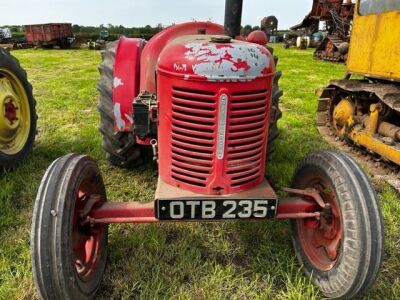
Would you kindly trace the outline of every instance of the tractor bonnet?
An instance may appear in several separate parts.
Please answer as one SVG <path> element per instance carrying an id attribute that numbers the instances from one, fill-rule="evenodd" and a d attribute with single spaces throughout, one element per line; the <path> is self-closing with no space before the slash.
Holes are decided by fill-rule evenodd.
<path id="1" fill-rule="evenodd" d="M 193 36 L 185 36 L 178 38 L 173 41 L 161 52 L 158 64 L 158 73 L 173 75 L 188 80 L 223 81 L 250 81 L 262 77 L 270 76 L 274 71 L 274 64 L 272 56 L 265 47 L 258 45 L 241 41 L 234 40 L 227 36 L 220 36 L 197 35 Z"/>

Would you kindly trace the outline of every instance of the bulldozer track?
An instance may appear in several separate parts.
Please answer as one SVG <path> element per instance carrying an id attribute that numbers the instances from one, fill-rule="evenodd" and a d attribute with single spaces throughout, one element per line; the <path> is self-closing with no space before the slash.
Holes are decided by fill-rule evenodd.
<path id="1" fill-rule="evenodd" d="M 333 129 L 329 120 L 329 114 L 332 98 L 332 92 L 339 86 L 333 87 L 332 85 L 327 88 L 325 88 L 319 99 L 317 118 L 317 127 L 319 132 L 325 141 L 351 156 L 354 159 L 361 165 L 367 169 L 374 181 L 384 180 L 394 188 L 400 196 L 400 166 L 393 163 L 365 148 L 355 144 L 354 142 L 348 139 L 338 137 Z M 331 83 L 337 83 L 340 81 L 333 81 Z"/>
<path id="2" fill-rule="evenodd" d="M 386 161 L 380 157 L 376 156 L 376 154 L 372 154 L 366 149 L 364 149 L 356 145 L 350 143 L 337 137 L 331 129 L 327 126 L 318 126 L 318 131 L 327 142 L 342 151 L 349 155 L 368 170 L 373 179 L 379 180 L 383 180 L 390 184 L 394 188 L 395 188 L 398 194 L 400 194 L 400 167 Z"/>

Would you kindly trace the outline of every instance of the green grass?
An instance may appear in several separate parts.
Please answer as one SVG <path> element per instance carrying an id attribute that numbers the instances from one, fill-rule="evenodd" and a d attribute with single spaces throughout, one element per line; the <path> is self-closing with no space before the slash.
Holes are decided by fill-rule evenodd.
<path id="1" fill-rule="evenodd" d="M 103 299 L 157 298 L 198 299 L 320 299 L 321 295 L 304 275 L 294 256 L 288 222 L 274 220 L 267 222 L 245 222 L 204 224 L 194 223 L 135 225 L 111 225 L 109 240 L 109 260 L 103 283 L 98 295 Z M 97 93 L 95 86 L 98 79 L 97 66 L 100 61 L 99 52 L 80 50 L 62 51 L 22 50 L 14 52 L 28 72 L 38 103 L 37 107 L 39 118 L 36 145 L 24 164 L 15 171 L 0 175 L 0 299 L 27 299 L 36 298 L 31 272 L 29 242 L 31 213 L 37 189 L 47 166 L 56 158 L 69 152 L 85 153 L 97 160 L 103 174 L 110 199 L 128 200 L 137 199 L 144 201 L 152 199 L 156 183 L 156 175 L 149 164 L 134 171 L 121 170 L 111 166 L 106 162 L 101 146 L 101 138 L 97 130 L 98 116 L 96 109 Z M 280 83 L 284 93 L 282 100 L 284 116 L 279 125 L 282 133 L 266 170 L 280 186 L 289 185 L 291 176 L 298 160 L 308 152 L 329 147 L 319 136 L 315 126 L 316 99 L 314 89 L 327 84 L 330 79 L 343 77 L 345 69 L 342 65 L 313 61 L 311 52 L 277 47 L 276 54 L 280 57 L 279 68 L 284 73 Z M 385 260 L 378 280 L 368 296 L 369 299 L 395 299 L 400 293 L 400 202 L 396 195 L 386 184 L 377 183 L 385 224 Z"/>

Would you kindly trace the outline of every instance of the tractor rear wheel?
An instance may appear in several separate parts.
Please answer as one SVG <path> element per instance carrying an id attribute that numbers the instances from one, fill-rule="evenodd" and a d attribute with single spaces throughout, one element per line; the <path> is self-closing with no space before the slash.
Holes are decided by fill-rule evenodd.
<path id="1" fill-rule="evenodd" d="M 112 99 L 113 81 L 113 72 L 115 60 L 116 47 L 118 42 L 114 42 L 106 44 L 106 50 L 102 50 L 102 63 L 99 67 L 100 77 L 100 82 L 96 85 L 100 93 L 100 99 L 97 107 L 100 114 L 100 121 L 99 130 L 102 136 L 103 140 L 102 146 L 106 153 L 107 158 L 112 164 L 120 167 L 129 168 L 139 165 L 143 162 L 143 156 L 145 152 L 142 146 L 136 144 L 136 136 L 131 132 L 114 132 L 114 119 Z"/>
<path id="2" fill-rule="evenodd" d="M 35 107 L 36 103 L 32 93 L 32 87 L 27 79 L 27 73 L 21 67 L 17 59 L 10 55 L 8 51 L 0 48 L 0 168 L 10 169 L 18 165 L 27 155 L 33 146 L 36 132 L 36 121 L 37 119 Z"/>
<path id="3" fill-rule="evenodd" d="M 87 156 L 75 154 L 69 154 L 54 161 L 47 170 L 41 182 L 34 207 L 31 236 L 32 270 L 37 291 L 42 299 L 92 299 L 100 285 L 105 268 L 107 253 L 107 237 L 108 229 L 107 225 L 92 225 L 86 222 L 84 213 L 88 203 L 90 208 L 106 201 L 106 193 L 102 178 L 95 162 Z"/>
<path id="4" fill-rule="evenodd" d="M 359 166 L 345 154 L 331 151 L 320 151 L 307 156 L 299 163 L 293 178 L 293 187 L 299 189 L 313 188 L 318 190 L 327 207 L 321 211 L 321 219 L 298 219 L 292 221 L 292 239 L 298 260 L 303 266 L 305 272 L 320 289 L 325 296 L 329 298 L 351 299 L 360 297 L 365 294 L 375 281 L 382 262 L 383 252 L 383 239 L 384 235 L 382 218 L 376 194 L 368 178 Z"/>
<path id="5" fill-rule="evenodd" d="M 279 134 L 278 125 L 278 120 L 282 117 L 282 113 L 279 107 L 279 102 L 281 97 L 283 93 L 279 86 L 279 81 L 282 75 L 281 71 L 277 71 L 274 75 L 273 79 L 273 83 L 271 101 L 270 115 L 268 135 L 267 144 L 267 156 L 274 151 L 274 141 L 278 138 Z M 275 63 L 276 65 L 279 59 L 275 58 Z"/>

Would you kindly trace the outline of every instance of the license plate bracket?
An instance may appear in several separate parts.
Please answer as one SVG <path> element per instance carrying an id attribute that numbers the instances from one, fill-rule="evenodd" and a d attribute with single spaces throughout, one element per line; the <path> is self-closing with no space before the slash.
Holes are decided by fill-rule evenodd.
<path id="1" fill-rule="evenodd" d="M 180 198 L 178 199 L 159 199 L 155 201 L 155 206 L 156 218 L 160 220 L 175 221 L 185 220 L 186 221 L 206 221 L 229 220 L 254 219 L 267 219 L 275 217 L 277 209 L 277 198 Z"/>

